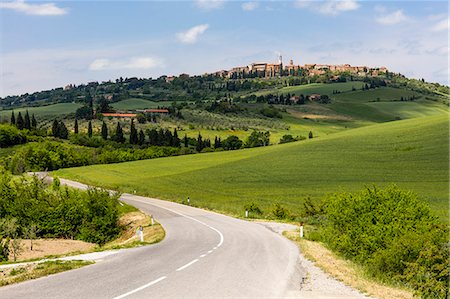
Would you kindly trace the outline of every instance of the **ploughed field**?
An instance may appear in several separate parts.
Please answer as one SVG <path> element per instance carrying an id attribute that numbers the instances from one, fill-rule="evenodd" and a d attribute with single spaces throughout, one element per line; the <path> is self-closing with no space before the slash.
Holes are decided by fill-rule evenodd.
<path id="1" fill-rule="evenodd" d="M 400 187 L 414 191 L 429 204 L 434 211 L 443 220 L 448 220 L 448 209 L 449 121 L 447 112 L 439 115 L 429 116 L 372 125 L 302 141 L 281 145 L 227 152 L 218 152 L 105 165 L 100 165 L 58 170 L 56 175 L 77 180 L 94 185 L 130 192 L 136 190 L 139 194 L 181 202 L 189 196 L 192 204 L 202 207 L 242 216 L 244 212 L 244 205 L 253 202 L 261 208 L 266 215 L 270 213 L 271 207 L 276 202 L 289 209 L 292 214 L 298 214 L 306 197 L 319 201 L 328 193 L 339 191 L 355 191 L 372 184 L 382 186 L 394 183 Z"/>

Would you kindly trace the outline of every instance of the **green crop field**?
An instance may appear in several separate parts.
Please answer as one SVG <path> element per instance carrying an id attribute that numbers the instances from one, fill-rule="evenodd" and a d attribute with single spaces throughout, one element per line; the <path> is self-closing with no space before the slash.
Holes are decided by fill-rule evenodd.
<path id="1" fill-rule="evenodd" d="M 322 94 L 326 94 L 331 96 L 335 90 L 341 92 L 345 92 L 352 91 L 352 88 L 359 89 L 365 84 L 359 81 L 352 81 L 350 82 L 345 82 L 329 84 L 319 83 L 314 83 L 305 85 L 291 86 L 266 90 L 253 93 L 258 96 L 272 93 L 273 94 L 286 94 L 288 93 L 298 95 L 302 94 L 307 95 L 315 93 Z"/>
<path id="2" fill-rule="evenodd" d="M 172 102 L 169 101 L 159 102 L 152 101 L 138 98 L 131 98 L 129 99 L 123 100 L 112 104 L 111 106 L 115 109 L 120 110 L 125 110 L 144 109 L 148 109 L 160 107 L 165 107 L 170 106 Z"/>
<path id="3" fill-rule="evenodd" d="M 140 194 L 176 201 L 180 201 L 189 196 L 195 205 L 242 216 L 244 204 L 255 201 L 267 214 L 272 203 L 279 202 L 294 213 L 298 213 L 304 199 L 309 196 L 318 201 L 328 193 L 343 190 L 355 191 L 372 184 L 379 186 L 395 183 L 401 187 L 417 192 L 443 220 L 448 220 L 449 174 L 448 170 L 449 158 L 448 114 L 379 124 L 345 131 L 314 139 L 289 144 L 227 152 L 213 153 L 165 158 L 108 165 L 101 165 L 59 170 L 56 175 L 127 192 L 135 190 Z"/>
<path id="4" fill-rule="evenodd" d="M 24 115 L 26 110 L 28 110 L 30 115 L 34 113 L 37 118 L 49 118 L 57 116 L 61 116 L 69 114 L 75 112 L 77 108 L 81 107 L 81 104 L 75 103 L 57 103 L 59 104 L 54 104 L 46 106 L 35 107 L 23 108 L 13 109 L 16 116 L 20 111 Z M 9 121 L 11 114 L 12 110 L 0 110 L 0 118 L 5 119 Z"/>

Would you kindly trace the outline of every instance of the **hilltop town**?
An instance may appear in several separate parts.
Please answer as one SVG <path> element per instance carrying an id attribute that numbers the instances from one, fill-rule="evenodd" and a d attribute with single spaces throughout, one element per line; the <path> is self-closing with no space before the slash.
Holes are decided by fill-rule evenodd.
<path id="1" fill-rule="evenodd" d="M 257 77 L 269 78 L 287 76 L 308 76 L 310 77 L 323 75 L 329 73 L 336 75 L 341 73 L 345 73 L 358 76 L 376 76 L 384 74 L 388 71 L 386 67 L 351 66 L 350 64 L 333 65 L 331 64 L 315 64 L 295 65 L 292 59 L 288 64 L 284 66 L 281 55 L 280 55 L 277 63 L 252 63 L 246 66 L 235 67 L 229 70 L 223 70 L 213 73 L 215 76 L 232 79 L 245 78 L 259 78 Z"/>

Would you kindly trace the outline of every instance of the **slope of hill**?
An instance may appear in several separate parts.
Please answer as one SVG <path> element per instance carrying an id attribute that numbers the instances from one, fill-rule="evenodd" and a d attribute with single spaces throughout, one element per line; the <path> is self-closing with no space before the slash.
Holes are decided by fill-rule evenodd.
<path id="1" fill-rule="evenodd" d="M 75 113 L 76 109 L 83 105 L 76 103 L 59 103 L 57 104 L 53 104 L 44 106 L 24 108 L 18 108 L 13 110 L 17 118 L 18 113 L 21 112 L 23 116 L 28 109 L 29 114 L 35 114 L 35 116 L 41 119 L 48 119 L 65 115 L 72 113 Z M 0 120 L 9 121 L 11 116 L 12 110 L 0 110 Z"/>
<path id="2" fill-rule="evenodd" d="M 141 194 L 177 201 L 182 201 L 189 195 L 192 202 L 197 205 L 242 216 L 244 204 L 254 202 L 268 214 L 271 204 L 278 202 L 287 207 L 294 213 L 298 213 L 304 199 L 309 196 L 315 199 L 320 199 L 327 193 L 338 191 L 342 189 L 352 191 L 371 184 L 382 185 L 395 183 L 404 188 L 413 190 L 430 203 L 433 210 L 443 219 L 448 219 L 448 171 L 449 157 L 448 114 L 386 123 L 349 130 L 320 138 L 283 145 L 237 151 L 165 158 L 109 165 L 102 165 L 60 170 L 55 174 L 89 183 L 130 192 L 134 190 Z"/>

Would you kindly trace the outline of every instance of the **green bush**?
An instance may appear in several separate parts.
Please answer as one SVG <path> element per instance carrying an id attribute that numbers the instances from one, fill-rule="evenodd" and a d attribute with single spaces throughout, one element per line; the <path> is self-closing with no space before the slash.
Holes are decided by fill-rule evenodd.
<path id="1" fill-rule="evenodd" d="M 3 148 L 19 144 L 22 144 L 27 142 L 27 138 L 25 134 L 16 128 L 15 126 L 6 124 L 0 124 L 0 148 Z"/>
<path id="2" fill-rule="evenodd" d="M 35 224 L 38 237 L 51 237 L 77 239 L 93 243 L 103 244 L 118 235 L 120 228 L 119 223 L 118 196 L 110 196 L 107 191 L 92 189 L 85 191 L 73 190 L 66 187 L 59 187 L 55 184 L 48 187 L 44 182 L 36 177 L 31 178 L 25 177 L 14 177 L 0 168 L 0 219 L 15 219 L 17 226 L 16 232 L 18 237 L 24 237 L 27 228 Z M 8 236 L 5 229 L 0 224 L 0 239 L 1 251 L 5 251 L 5 241 Z M 4 254 L 0 253 L 0 258 Z"/>
<path id="3" fill-rule="evenodd" d="M 274 203 L 272 209 L 272 213 L 275 218 L 280 219 L 285 219 L 290 217 L 289 214 L 288 210 L 283 207 L 278 203 Z"/>
<path id="4" fill-rule="evenodd" d="M 244 209 L 248 211 L 250 214 L 248 215 L 252 216 L 252 214 L 255 215 L 255 214 L 259 216 L 263 214 L 262 210 L 253 202 L 244 206 Z"/>
<path id="5" fill-rule="evenodd" d="M 427 205 L 412 192 L 401 190 L 395 186 L 391 186 L 384 189 L 368 188 L 358 193 L 339 193 L 329 196 L 324 203 L 324 210 L 325 220 L 321 229 L 322 240 L 332 248 L 349 258 L 367 266 L 371 274 L 382 279 L 391 279 L 405 283 L 413 287 L 417 292 L 418 296 L 427 297 L 440 293 L 439 298 L 445 298 L 442 286 L 448 282 L 448 269 L 442 265 L 448 264 L 448 252 L 442 251 L 448 239 L 448 227 L 440 224 L 438 218 L 433 215 Z M 436 253 L 438 258 L 427 260 L 423 257 L 431 256 L 431 252 Z"/>

